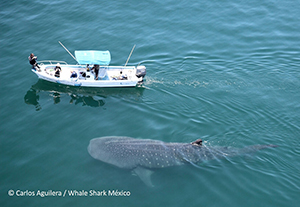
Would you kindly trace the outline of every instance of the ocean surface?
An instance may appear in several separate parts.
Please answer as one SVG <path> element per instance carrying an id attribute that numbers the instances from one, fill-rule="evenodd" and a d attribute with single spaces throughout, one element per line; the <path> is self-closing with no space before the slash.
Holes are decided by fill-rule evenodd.
<path id="1" fill-rule="evenodd" d="M 233 207 L 298 206 L 300 201 L 300 16 L 300 2 L 295 0 L 211 1 L 188 0 L 184 1 L 157 0 L 139 1 L 28 0 L 2 0 L 0 4 L 0 95 L 0 206 L 179 206 L 228 206 Z M 238 148 L 260 144 L 273 144 L 279 147 L 262 150 L 256 153 L 201 163 L 198 167 L 187 165 L 156 170 L 152 176 L 153 188 L 148 187 L 128 170 L 120 169 L 93 159 L 86 150 L 91 139 L 104 136 L 127 136 L 136 138 L 188 143 L 202 137 L 204 146 L 225 146 Z M 39 60 L 62 60 L 74 65 L 76 61 L 58 44 L 59 40 L 74 54 L 74 50 L 110 50 L 112 57 L 111 65 L 124 65 L 134 44 L 136 46 L 128 65 L 136 65 L 142 62 L 148 68 L 143 87 L 119 89 L 102 89 L 67 87 L 39 80 L 31 71 L 28 59 L 30 53 L 37 55 Z M 98 195 L 90 195 L 95 191 Z"/>

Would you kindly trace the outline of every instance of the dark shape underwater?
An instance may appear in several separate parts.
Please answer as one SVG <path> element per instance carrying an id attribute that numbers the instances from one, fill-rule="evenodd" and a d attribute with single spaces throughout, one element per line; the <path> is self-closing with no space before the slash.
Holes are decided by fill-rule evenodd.
<path id="1" fill-rule="evenodd" d="M 190 164 L 195 165 L 201 162 L 214 159 L 218 159 L 254 152 L 265 148 L 278 147 L 275 145 L 254 145 L 243 148 L 219 147 L 211 147 L 203 145 L 201 139 L 195 141 L 191 143 L 168 143 L 157 140 L 143 139 L 138 139 L 127 137 L 121 137 L 112 136 L 108 137 L 104 137 L 92 139 L 88 147 L 89 154 L 94 158 L 107 163 L 117 166 L 117 167 L 131 170 L 140 177 L 141 180 L 148 186 L 153 186 L 151 180 L 151 174 L 154 172 L 149 169 L 161 168 Z"/>

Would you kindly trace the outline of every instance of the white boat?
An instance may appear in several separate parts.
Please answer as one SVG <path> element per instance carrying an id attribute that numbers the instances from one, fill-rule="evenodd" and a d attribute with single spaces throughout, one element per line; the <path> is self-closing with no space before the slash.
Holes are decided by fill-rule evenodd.
<path id="1" fill-rule="evenodd" d="M 141 65 L 135 66 L 127 66 L 128 59 L 125 66 L 108 66 L 111 60 L 111 56 L 109 51 L 79 51 L 75 51 L 75 57 L 70 53 L 71 56 L 76 60 L 78 64 L 74 65 L 70 65 L 63 61 L 59 61 L 49 60 L 38 61 L 39 68 L 36 67 L 32 68 L 32 73 L 33 72 L 41 79 L 60 84 L 72 86 L 91 87 L 134 87 L 141 84 L 146 73 L 146 67 Z M 60 72 L 56 72 L 56 68 L 57 66 L 61 68 Z M 98 71 L 98 75 L 96 74 Z"/>

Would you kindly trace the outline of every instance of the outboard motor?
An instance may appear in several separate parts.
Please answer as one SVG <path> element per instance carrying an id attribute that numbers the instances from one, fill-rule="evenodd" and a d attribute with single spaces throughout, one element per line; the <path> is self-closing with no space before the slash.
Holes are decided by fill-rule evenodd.
<path id="1" fill-rule="evenodd" d="M 138 78 L 143 77 L 144 78 L 146 74 L 146 67 L 142 65 L 141 66 L 137 66 L 136 75 Z"/>

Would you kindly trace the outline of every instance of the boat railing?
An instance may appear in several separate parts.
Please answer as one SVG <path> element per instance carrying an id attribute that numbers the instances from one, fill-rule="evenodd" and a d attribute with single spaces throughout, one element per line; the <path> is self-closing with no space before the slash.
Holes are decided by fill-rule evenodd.
<path id="1" fill-rule="evenodd" d="M 106 69 L 111 70 L 118 70 L 131 69 L 135 69 L 135 66 L 103 66 L 104 67 L 106 67 Z M 102 65 L 101 67 L 102 68 Z"/>
<path id="2" fill-rule="evenodd" d="M 52 65 L 56 65 L 58 63 L 66 65 L 68 65 L 67 62 L 63 61 L 51 60 L 42 60 L 37 62 L 39 63 L 37 64 L 41 65 L 48 64 Z"/>

